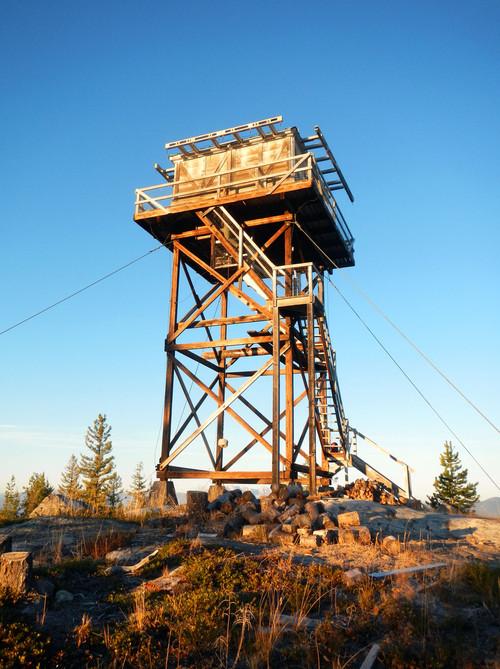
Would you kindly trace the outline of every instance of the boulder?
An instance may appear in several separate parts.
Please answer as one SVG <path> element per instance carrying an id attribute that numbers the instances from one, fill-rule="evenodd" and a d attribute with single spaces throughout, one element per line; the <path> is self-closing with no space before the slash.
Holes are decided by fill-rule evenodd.
<path id="1" fill-rule="evenodd" d="M 208 493 L 208 503 L 214 502 L 215 500 L 226 492 L 226 488 L 220 484 L 213 484 L 209 486 Z"/>
<path id="2" fill-rule="evenodd" d="M 347 512 L 338 514 L 337 519 L 339 528 L 344 528 L 354 526 L 361 526 L 359 514 L 356 510 L 352 512 Z"/>
<path id="3" fill-rule="evenodd" d="M 4 553 L 11 552 L 12 550 L 12 537 L 10 536 L 4 535 L 0 535 L 0 555 Z"/>
<path id="4" fill-rule="evenodd" d="M 245 503 L 250 502 L 254 504 L 255 505 L 257 505 L 258 501 L 256 497 L 251 490 L 247 490 L 242 493 L 242 494 L 240 498 L 238 499 L 238 503 Z"/>
<path id="5" fill-rule="evenodd" d="M 106 562 L 115 564 L 121 566 L 128 566 L 136 564 L 138 562 L 158 548 L 158 545 L 151 545 L 140 547 L 128 547 L 114 550 L 107 553 L 105 557 Z"/>
<path id="6" fill-rule="evenodd" d="M 322 524 L 322 528 L 328 530 L 330 529 L 333 530 L 337 528 L 337 524 L 327 513 L 323 513 L 319 516 L 319 520 L 320 520 Z"/>
<path id="7" fill-rule="evenodd" d="M 260 502 L 261 510 L 264 514 L 265 513 L 271 508 L 273 508 L 274 504 L 276 498 L 274 494 L 273 494 L 266 496 L 261 496 L 260 498 Z"/>
<path id="8" fill-rule="evenodd" d="M 55 603 L 58 605 L 72 602 L 74 599 L 74 595 L 68 591 L 61 589 L 56 592 L 55 597 Z"/>
<path id="9" fill-rule="evenodd" d="M 325 512 L 323 506 L 320 502 L 307 502 L 305 505 L 305 511 L 309 516 L 312 522 L 318 519 L 321 513 Z"/>
<path id="10" fill-rule="evenodd" d="M 275 528 L 270 531 L 268 536 L 268 540 L 272 543 L 280 545 L 291 545 L 294 543 L 295 539 L 294 535 L 283 531 L 280 526 L 276 526 Z"/>
<path id="11" fill-rule="evenodd" d="M 391 555 L 398 555 L 400 552 L 400 542 L 395 536 L 390 535 L 385 537 L 382 541 L 382 549 L 386 552 Z"/>
<path id="12" fill-rule="evenodd" d="M 239 514 L 235 514 L 229 518 L 224 526 L 223 531 L 223 536 L 226 538 L 233 538 L 241 533 L 241 530 L 245 523 L 245 519 Z"/>
<path id="13" fill-rule="evenodd" d="M 292 518 L 300 513 L 300 509 L 299 505 L 295 504 L 291 506 L 289 506 L 280 514 L 278 518 L 281 523 L 282 523 Z"/>
<path id="14" fill-rule="evenodd" d="M 300 547 L 311 548 L 316 548 L 322 543 L 322 539 L 320 537 L 310 534 L 312 535 L 301 535 L 299 541 Z"/>
<path id="15" fill-rule="evenodd" d="M 55 587 L 54 583 L 50 580 L 46 578 L 39 578 L 35 584 L 35 588 L 38 593 L 43 596 L 48 598 L 52 597 L 55 591 Z"/>
<path id="16" fill-rule="evenodd" d="M 359 569 L 355 568 L 344 572 L 343 577 L 344 584 L 348 587 L 351 587 L 356 584 L 363 580 L 363 573 Z"/>
<path id="17" fill-rule="evenodd" d="M 306 513 L 304 514 L 300 514 L 295 516 L 292 520 L 292 526 L 296 528 L 305 527 L 311 527 L 311 520 L 308 514 Z"/>
<path id="18" fill-rule="evenodd" d="M 27 590 L 31 580 L 32 570 L 32 556 L 30 552 L 24 551 L 18 551 L 3 553 L 0 557 L 0 589 L 4 589 L 16 595 L 24 594 Z"/>
<path id="19" fill-rule="evenodd" d="M 242 529 L 242 538 L 253 541 L 262 542 L 267 542 L 268 534 L 272 528 L 268 525 L 264 524 L 255 524 L 253 525 L 244 525 Z"/>
<path id="20" fill-rule="evenodd" d="M 369 544 L 371 541 L 371 537 L 369 529 L 364 526 L 353 526 L 349 527 L 339 527 L 338 532 L 338 543 L 342 544 L 359 543 L 365 545 Z"/>
<path id="21" fill-rule="evenodd" d="M 316 530 L 312 533 L 316 536 L 319 536 L 323 541 L 326 544 L 330 545 L 338 543 L 338 528 L 333 529 L 324 529 Z"/>
<path id="22" fill-rule="evenodd" d="M 87 513 L 90 509 L 89 505 L 80 500 L 72 500 L 68 497 L 59 493 L 51 493 L 44 498 L 40 503 L 30 514 L 30 518 L 57 516 L 72 516 Z"/>

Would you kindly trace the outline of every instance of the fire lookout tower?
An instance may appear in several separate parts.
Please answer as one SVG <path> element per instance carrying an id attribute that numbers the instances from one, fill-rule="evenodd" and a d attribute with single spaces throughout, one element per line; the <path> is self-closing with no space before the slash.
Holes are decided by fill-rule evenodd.
<path id="1" fill-rule="evenodd" d="M 324 276 L 333 270 L 354 265 L 353 237 L 333 195 L 341 190 L 353 201 L 352 193 L 319 127 L 309 136 L 303 138 L 295 127 L 281 128 L 282 116 L 275 117 L 166 144 L 172 167 L 154 166 L 164 180 L 161 184 L 137 189 L 134 220 L 172 252 L 171 288 L 167 338 L 165 342 L 167 361 L 161 457 L 156 469 L 159 480 L 199 478 L 232 483 L 273 483 L 303 481 L 314 494 L 319 485 L 326 486 L 341 468 L 355 467 L 371 478 L 379 479 L 398 494 L 410 494 L 361 459 L 351 444 L 353 435 L 364 436 L 350 428 L 345 416 L 337 378 L 336 359 L 327 324 L 324 302 Z M 246 459 L 263 463 L 262 470 L 244 468 Z"/>

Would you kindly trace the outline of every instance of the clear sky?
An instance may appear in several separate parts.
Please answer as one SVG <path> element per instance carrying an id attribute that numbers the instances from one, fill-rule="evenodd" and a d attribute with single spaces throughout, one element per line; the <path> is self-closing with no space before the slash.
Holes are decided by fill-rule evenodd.
<path id="1" fill-rule="evenodd" d="M 500 5 L 497 0 L 345 1 L 166 1 L 51 2 L 3 0 L 0 27 L 1 94 L 0 177 L 2 195 L 0 261 L 0 330 L 154 246 L 154 240 L 132 222 L 134 188 L 159 182 L 151 164 L 165 161 L 164 142 L 279 114 L 306 134 L 318 123 L 331 144 L 356 197 L 355 205 L 343 202 L 344 213 L 356 238 L 356 268 L 338 272 L 335 280 L 486 468 L 499 480 L 498 436 L 429 369 L 362 300 L 345 277 L 358 282 L 498 424 L 500 179 Z M 32 471 L 44 471 L 54 484 L 70 454 L 81 451 L 85 429 L 99 412 L 106 412 L 112 425 L 116 460 L 126 484 L 139 459 L 151 475 L 157 458 L 164 375 L 164 340 L 168 297 L 168 252 L 163 250 L 86 293 L 0 338 L 0 488 L 13 472 L 22 486 Z M 438 454 L 449 434 L 331 290 L 330 327 L 334 335 L 345 407 L 352 424 L 414 465 L 416 495 L 427 495 L 439 468 Z M 465 452 L 462 459 L 483 498 L 499 494 Z"/>

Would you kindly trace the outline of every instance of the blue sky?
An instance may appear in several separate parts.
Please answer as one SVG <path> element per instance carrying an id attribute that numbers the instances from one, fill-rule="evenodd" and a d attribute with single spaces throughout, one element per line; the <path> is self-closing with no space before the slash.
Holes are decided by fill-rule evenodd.
<path id="1" fill-rule="evenodd" d="M 499 478 L 498 436 L 446 387 L 362 300 L 349 280 L 358 282 L 498 424 L 498 278 L 500 191 L 500 6 L 497 1 L 285 2 L 41 2 L 5 0 L 0 24 L 1 90 L 0 176 L 2 187 L 0 266 L 1 329 L 153 247 L 155 242 L 132 221 L 134 188 L 158 182 L 152 163 L 165 163 L 164 142 L 277 114 L 306 133 L 318 123 L 331 144 L 356 197 L 355 205 L 343 202 L 344 213 L 356 238 L 356 268 L 339 272 L 334 279 L 491 474 Z M 157 458 L 164 371 L 163 343 L 168 302 L 168 253 L 161 251 L 108 281 L 0 339 L 0 488 L 12 472 L 22 486 L 32 471 L 45 471 L 54 484 L 70 454 L 81 450 L 86 427 L 101 410 L 112 423 L 116 460 L 126 484 L 136 462 L 142 459 L 151 474 Z M 438 470 L 438 454 L 449 435 L 331 290 L 330 327 L 335 336 L 345 406 L 352 424 L 414 465 L 416 494 L 426 495 Z M 499 493 L 464 452 L 463 461 L 484 498 Z"/>

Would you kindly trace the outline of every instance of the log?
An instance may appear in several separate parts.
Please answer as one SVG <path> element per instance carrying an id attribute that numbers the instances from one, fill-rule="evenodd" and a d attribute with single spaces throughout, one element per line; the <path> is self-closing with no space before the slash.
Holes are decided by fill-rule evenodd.
<path id="1" fill-rule="evenodd" d="M 138 571 L 152 561 L 160 551 L 157 549 L 151 553 L 134 565 L 128 566 L 123 566 L 122 568 L 124 572 L 130 573 L 134 573 Z"/>
<path id="2" fill-rule="evenodd" d="M 362 664 L 360 669 L 371 669 L 377 658 L 380 648 L 379 644 L 374 643 Z"/>
<path id="3" fill-rule="evenodd" d="M 385 572 L 373 572 L 369 574 L 370 577 L 376 579 L 383 578 L 395 575 L 405 574 L 409 573 L 413 573 L 446 567 L 448 563 L 442 562 L 437 563 L 433 563 L 414 567 L 400 568 Z"/>

